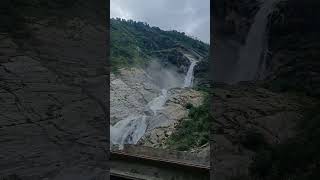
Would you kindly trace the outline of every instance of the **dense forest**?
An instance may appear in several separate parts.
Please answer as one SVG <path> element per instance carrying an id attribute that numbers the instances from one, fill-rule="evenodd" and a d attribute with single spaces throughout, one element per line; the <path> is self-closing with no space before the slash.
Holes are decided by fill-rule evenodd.
<path id="1" fill-rule="evenodd" d="M 120 67 L 140 65 L 146 63 L 152 57 L 158 57 L 162 54 L 157 52 L 165 51 L 169 51 L 178 47 L 183 47 L 189 49 L 191 49 L 204 56 L 208 54 L 209 49 L 209 45 L 200 41 L 195 38 L 188 36 L 183 32 L 179 32 L 174 30 L 168 31 L 161 30 L 159 27 L 152 27 L 148 24 L 144 22 L 139 22 L 131 20 L 127 20 L 118 18 L 114 19 L 113 17 L 110 21 L 110 35 L 111 61 L 112 69 L 115 70 Z"/>

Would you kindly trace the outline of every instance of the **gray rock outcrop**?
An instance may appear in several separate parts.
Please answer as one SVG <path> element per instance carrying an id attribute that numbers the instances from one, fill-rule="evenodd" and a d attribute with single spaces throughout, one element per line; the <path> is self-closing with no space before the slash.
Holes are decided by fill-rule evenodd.
<path id="1" fill-rule="evenodd" d="M 142 69 L 138 68 L 133 68 L 129 69 L 121 69 L 118 75 L 111 74 L 110 95 L 110 101 L 111 125 L 129 116 L 134 115 L 140 115 L 146 112 L 148 113 L 149 109 L 144 108 L 153 98 L 157 97 L 160 92 L 160 89 L 152 80 Z"/>
<path id="2" fill-rule="evenodd" d="M 183 119 L 188 118 L 188 113 L 187 104 L 191 104 L 196 107 L 202 104 L 204 97 L 204 93 L 202 92 L 191 89 L 184 89 L 176 88 L 170 90 L 168 94 L 168 99 L 163 107 L 163 109 L 159 111 L 157 115 L 150 119 L 149 118 L 147 132 L 142 138 L 139 142 L 140 145 L 153 147 L 158 148 L 166 148 L 166 139 L 172 134 L 176 127 Z"/>

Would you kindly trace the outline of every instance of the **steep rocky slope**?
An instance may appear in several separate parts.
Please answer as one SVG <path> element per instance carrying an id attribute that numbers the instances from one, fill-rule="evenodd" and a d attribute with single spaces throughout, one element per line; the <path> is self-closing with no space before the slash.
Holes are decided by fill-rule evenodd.
<path id="1" fill-rule="evenodd" d="M 241 85 L 216 85 L 214 91 L 212 113 L 214 119 L 212 132 L 213 142 L 212 147 L 214 160 L 214 164 L 217 178 L 221 179 L 233 176 L 238 177 L 250 174 L 249 168 L 252 164 L 252 160 L 256 153 L 262 149 L 266 149 L 270 146 L 282 143 L 291 138 L 294 138 L 296 134 L 296 126 L 300 121 L 304 119 L 304 110 L 308 104 L 310 107 L 317 102 L 314 99 L 298 95 L 285 93 L 279 94 L 253 84 L 245 84 Z"/>
<path id="2" fill-rule="evenodd" d="M 109 146 L 107 138 L 106 120 L 108 116 L 106 103 L 107 95 L 105 91 L 107 76 L 105 48 L 106 31 L 105 20 L 101 18 L 100 9 L 104 2 L 94 1 L 90 2 L 86 1 L 25 1 L 13 0 L 11 1 L 1 1 L 1 17 L 0 48 L 0 131 L 1 140 L 0 145 L 0 176 L 15 174 L 24 179 L 80 179 L 105 178 L 107 166 L 107 150 Z"/>
<path id="3" fill-rule="evenodd" d="M 209 52 L 209 45 L 186 35 L 184 32 L 170 31 L 165 31 L 157 27 L 152 27 L 143 22 L 138 22 L 131 20 L 126 20 L 118 18 L 114 19 L 111 19 L 111 58 L 112 70 L 115 71 L 120 68 L 127 67 L 146 67 L 151 60 L 156 60 L 161 64 L 165 65 L 168 67 L 173 66 L 177 67 L 180 73 L 186 73 L 191 62 L 183 55 L 186 53 L 190 53 L 200 61 L 207 61 L 203 63 L 198 63 L 196 68 L 201 69 L 205 69 L 205 74 L 209 74 L 209 69 L 204 68 L 210 59 L 206 58 Z M 209 84 L 201 75 L 200 75 L 197 82 Z"/>
<path id="4" fill-rule="evenodd" d="M 155 118 L 151 119 L 146 133 L 139 142 L 140 145 L 148 146 L 158 148 L 168 148 L 167 140 L 173 133 L 181 122 L 181 121 L 185 121 L 188 117 L 189 111 L 187 105 L 190 104 L 196 107 L 203 103 L 204 96 L 203 92 L 190 89 L 182 89 L 176 88 L 178 89 L 173 89 L 168 92 L 168 99 L 164 105 L 162 110 L 160 110 Z"/>
<path id="5" fill-rule="evenodd" d="M 130 69 L 121 69 L 118 75 L 111 74 L 110 92 L 110 99 L 111 125 L 113 125 L 117 122 L 131 115 L 138 115 L 143 113 L 146 111 L 145 107 L 152 99 L 157 97 L 159 93 L 161 93 L 160 89 L 157 84 L 154 83 L 148 76 L 145 71 L 139 68 L 134 68 Z"/>
<path id="6" fill-rule="evenodd" d="M 189 110 L 190 106 L 197 107 L 202 104 L 205 96 L 205 92 L 193 90 L 192 88 L 181 88 L 184 78 L 177 79 L 176 75 L 171 74 L 165 66 L 163 72 L 151 71 L 147 69 L 137 68 L 125 68 L 119 69 L 118 74 L 111 74 L 111 92 L 110 100 L 111 108 L 111 124 L 115 129 L 111 133 L 112 143 L 117 144 L 123 140 L 128 143 L 131 142 L 130 137 L 134 139 L 138 135 L 137 144 L 142 146 L 146 146 L 158 148 L 168 148 L 166 142 L 169 136 L 170 137 L 177 127 L 183 120 L 188 118 Z M 137 119 L 127 124 L 126 120 L 129 120 L 130 118 Z M 154 74 L 154 73 L 162 75 L 159 80 Z M 163 94 L 163 88 L 167 87 L 166 94 Z M 126 136 L 126 133 L 134 133 L 131 135 Z M 145 125 L 146 125 L 145 129 L 139 129 Z M 167 86 L 161 86 L 161 84 L 167 84 Z"/>
<path id="7" fill-rule="evenodd" d="M 114 148 L 122 148 L 122 144 L 136 144 L 159 148 L 168 148 L 167 139 L 178 129 L 178 125 L 186 119 L 189 119 L 189 106 L 197 107 L 202 103 L 205 93 L 201 91 L 192 90 L 192 85 L 201 87 L 210 86 L 208 63 L 209 63 L 208 52 L 210 46 L 181 32 L 173 31 L 164 31 L 157 27 L 151 27 L 146 23 L 117 18 L 111 20 L 111 63 L 112 67 L 111 86 L 111 140 Z M 204 139 L 208 142 L 208 138 Z"/>
<path id="8" fill-rule="evenodd" d="M 319 128 L 317 110 L 319 106 L 318 91 L 319 81 L 318 54 L 319 50 L 317 33 L 319 26 L 317 22 L 313 23 L 311 19 L 319 18 L 319 13 L 315 9 L 319 7 L 319 1 L 282 1 L 278 5 L 270 18 L 267 37 L 268 37 L 269 53 L 267 60 L 268 77 L 260 82 L 250 83 L 238 83 L 234 85 L 214 84 L 214 90 L 212 114 L 214 120 L 212 127 L 212 134 L 211 155 L 214 159 L 212 175 L 217 179 L 314 179 L 318 179 L 319 175 L 317 166 L 318 156 L 319 146 L 315 139 L 319 138 Z M 217 24 L 215 30 L 217 41 L 214 50 L 217 54 L 215 62 L 221 65 L 213 63 L 216 67 L 216 81 L 228 82 L 228 72 L 233 69 L 228 64 L 232 64 L 237 57 L 230 54 L 237 54 L 240 40 L 236 40 L 236 33 L 223 34 L 223 29 L 228 27 L 225 17 L 233 15 L 231 8 L 238 9 L 246 4 L 227 1 L 222 6 L 232 7 L 228 9 L 220 8 L 220 14 L 215 16 Z M 221 70 L 222 67 L 228 67 L 228 70 Z M 248 13 L 255 12 L 253 7 Z M 251 7 L 247 3 L 247 8 Z"/>

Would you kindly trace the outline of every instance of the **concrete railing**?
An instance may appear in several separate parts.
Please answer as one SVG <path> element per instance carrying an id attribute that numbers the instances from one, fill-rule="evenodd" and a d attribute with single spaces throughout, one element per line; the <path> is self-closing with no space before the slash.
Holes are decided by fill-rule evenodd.
<path id="1" fill-rule="evenodd" d="M 207 156 L 204 156 L 194 153 L 179 151 L 162 149 L 135 145 L 125 145 L 123 150 L 120 150 L 123 152 L 128 154 L 137 155 L 150 156 L 148 157 L 160 158 L 166 160 L 175 161 L 185 163 L 193 164 L 197 164 L 205 166 L 209 166 L 210 164 L 209 159 L 211 159 Z"/>

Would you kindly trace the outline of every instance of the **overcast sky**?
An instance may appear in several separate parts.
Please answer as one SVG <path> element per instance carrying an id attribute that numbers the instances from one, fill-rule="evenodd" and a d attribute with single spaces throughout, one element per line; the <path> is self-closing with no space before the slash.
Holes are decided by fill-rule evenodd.
<path id="1" fill-rule="evenodd" d="M 209 43 L 210 41 L 210 0 L 111 0 L 111 5 L 110 14 L 112 18 L 118 17 L 126 19 L 134 19 L 132 20 L 147 22 L 151 26 L 156 26 L 162 29 L 167 30 L 176 30 L 198 38 L 204 42 Z"/>

